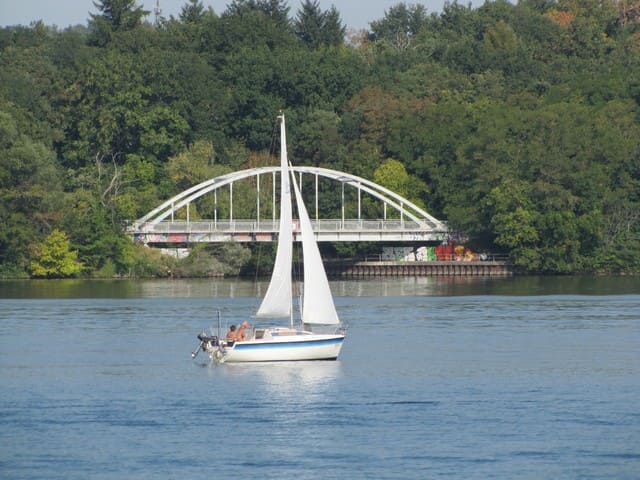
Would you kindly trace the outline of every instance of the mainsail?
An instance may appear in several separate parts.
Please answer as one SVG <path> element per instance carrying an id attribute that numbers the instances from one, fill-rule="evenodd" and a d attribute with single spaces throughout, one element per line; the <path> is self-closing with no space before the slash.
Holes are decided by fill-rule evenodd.
<path id="1" fill-rule="evenodd" d="M 326 274 L 315 238 L 311 223 L 293 172 L 291 172 L 295 194 L 300 226 L 303 249 L 304 275 L 304 283 L 302 317 L 303 324 L 339 324 L 340 322 L 334 303 Z"/>
<path id="2" fill-rule="evenodd" d="M 292 310 L 292 281 L 291 277 L 293 240 L 292 235 L 292 206 L 290 189 L 289 172 L 287 157 L 285 124 L 284 115 L 278 117 L 281 122 L 281 138 L 280 173 L 281 183 L 279 233 L 275 263 L 270 283 L 265 296 L 257 312 L 258 317 L 284 317 L 291 316 Z"/>

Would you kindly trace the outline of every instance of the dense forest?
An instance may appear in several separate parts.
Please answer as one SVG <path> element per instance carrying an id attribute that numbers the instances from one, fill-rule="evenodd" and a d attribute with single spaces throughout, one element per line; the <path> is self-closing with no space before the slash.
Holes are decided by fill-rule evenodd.
<path id="1" fill-rule="evenodd" d="M 295 11 L 283 0 L 233 0 L 222 13 L 205 8 L 199 0 L 186 0 L 178 17 L 152 19 L 134 0 L 98 0 L 86 26 L 59 29 L 39 22 L 0 29 L 0 275 L 33 277 L 161 275 L 170 269 L 189 275 L 236 272 L 253 261 L 246 247 L 231 244 L 197 249 L 182 263 L 135 244 L 124 233 L 126 221 L 139 218 L 162 201 L 203 180 L 234 170 L 277 163 L 270 154 L 275 117 L 281 108 L 287 113 L 292 163 L 333 168 L 378 181 L 413 200 L 463 234 L 474 249 L 508 254 L 523 271 L 545 273 L 640 272 L 640 0 L 553 0 L 489 1 L 479 8 L 446 2 L 441 13 L 428 13 L 422 5 L 398 3 L 365 31 L 348 31 L 337 9 L 322 10 L 316 0 L 303 0 Z M 209 218 L 211 206 L 204 199 L 191 214 Z"/>

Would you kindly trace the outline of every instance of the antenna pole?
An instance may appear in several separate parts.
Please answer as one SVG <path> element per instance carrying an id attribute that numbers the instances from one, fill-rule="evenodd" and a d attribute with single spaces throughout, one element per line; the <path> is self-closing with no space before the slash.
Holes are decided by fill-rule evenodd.
<path id="1" fill-rule="evenodd" d="M 159 23 L 159 21 L 162 11 L 160 7 L 160 0 L 156 0 L 156 5 L 154 9 L 155 21 L 156 27 Z"/>

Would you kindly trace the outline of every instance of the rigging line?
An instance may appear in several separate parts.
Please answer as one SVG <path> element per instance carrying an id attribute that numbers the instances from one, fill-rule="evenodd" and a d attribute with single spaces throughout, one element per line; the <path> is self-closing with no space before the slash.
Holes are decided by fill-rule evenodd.
<path id="1" fill-rule="evenodd" d="M 258 282 L 259 275 L 260 271 L 260 263 L 262 251 L 262 242 L 258 242 L 258 249 L 256 263 L 254 279 L 254 286 L 257 291 Z"/>
<path id="2" fill-rule="evenodd" d="M 272 133 L 271 142 L 269 150 L 269 155 L 271 156 L 275 156 L 276 152 L 276 143 L 279 138 L 279 123 L 277 118 L 276 120 L 273 129 Z"/>

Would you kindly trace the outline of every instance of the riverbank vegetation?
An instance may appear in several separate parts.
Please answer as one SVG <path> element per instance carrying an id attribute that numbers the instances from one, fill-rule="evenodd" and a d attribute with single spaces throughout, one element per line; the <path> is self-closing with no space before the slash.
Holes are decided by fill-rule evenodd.
<path id="1" fill-rule="evenodd" d="M 152 22 L 135 0 L 101 0 L 86 25 L 61 29 L 38 22 L 0 29 L 0 274 L 4 276 L 161 275 L 182 271 L 184 275 L 236 274 L 252 262 L 245 247 L 200 248 L 190 260 L 170 260 L 131 242 L 124 234 L 125 221 L 139 218 L 166 199 L 203 180 L 234 170 L 275 163 L 270 155 L 275 114 L 284 108 L 289 118 L 290 155 L 294 163 L 332 168 L 386 183 L 469 237 L 472 249 L 506 253 L 523 271 L 547 273 L 640 272 L 640 1 L 558 0 L 489 1 L 478 9 L 447 2 L 440 13 L 428 13 L 422 6 L 398 3 L 365 31 L 348 30 L 336 9 L 322 10 L 314 0 L 302 0 L 295 11 L 281 0 L 233 0 L 221 13 L 206 8 L 197 0 L 187 0 L 178 18 L 159 18 Z M 234 216 L 250 218 L 255 201 L 243 201 L 241 191 L 234 193 Z M 191 214 L 211 219 L 212 201 L 201 199 Z M 323 210 L 338 209 L 331 195 L 325 195 Z M 229 207 L 222 198 L 216 208 L 221 217 Z"/>

